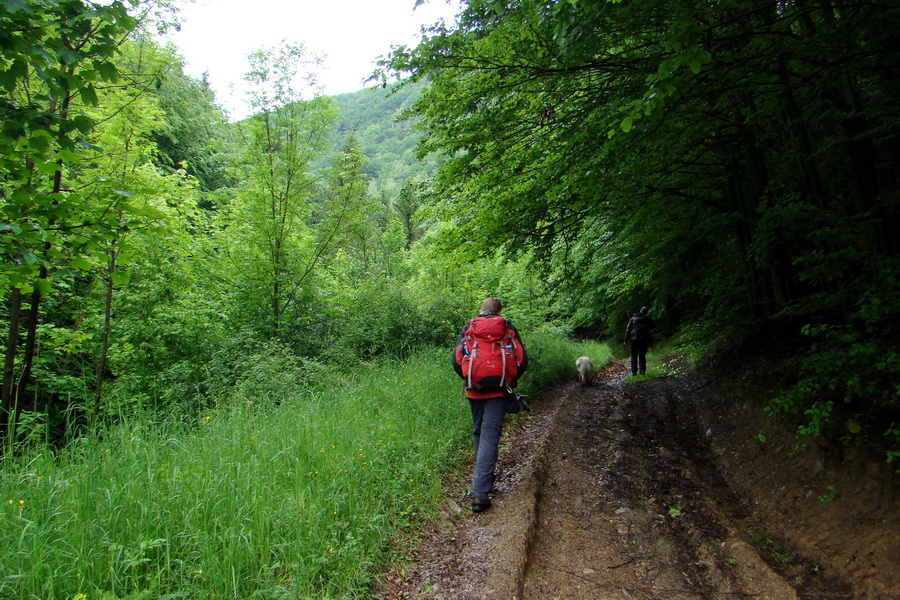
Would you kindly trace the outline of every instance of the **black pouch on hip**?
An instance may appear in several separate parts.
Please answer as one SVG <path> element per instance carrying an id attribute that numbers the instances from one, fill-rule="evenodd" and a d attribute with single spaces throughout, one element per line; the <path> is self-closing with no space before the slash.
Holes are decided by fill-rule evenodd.
<path id="1" fill-rule="evenodd" d="M 529 411 L 530 409 L 527 402 L 528 396 L 520 396 L 516 394 L 515 390 L 507 386 L 505 389 L 503 398 L 504 400 L 504 413 L 517 413 L 523 410 Z"/>

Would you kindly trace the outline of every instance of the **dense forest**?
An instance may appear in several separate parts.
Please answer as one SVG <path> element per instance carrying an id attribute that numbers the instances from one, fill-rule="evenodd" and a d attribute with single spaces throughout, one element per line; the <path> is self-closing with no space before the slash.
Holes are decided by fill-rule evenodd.
<path id="1" fill-rule="evenodd" d="M 249 57 L 252 117 L 229 123 L 207 82 L 185 75 L 182 58 L 155 35 L 178 22 L 169 3 L 71 0 L 0 0 L 0 282 L 3 294 L 0 323 L 6 337 L 0 414 L 3 460 L 115 438 L 110 427 L 135 421 L 192 427 L 210 411 L 266 401 L 274 407 L 327 381 L 348 382 L 360 369 L 409 360 L 447 348 L 485 295 L 500 296 L 519 329 L 539 336 L 620 338 L 628 315 L 640 305 L 652 306 L 661 334 L 696 357 L 787 347 L 796 361 L 768 411 L 797 419 L 798 433 L 871 446 L 891 461 L 900 459 L 900 187 L 900 50 L 893 39 L 900 28 L 900 6 L 881 1 L 617 2 L 467 0 L 455 26 L 435 24 L 417 47 L 397 47 L 383 63 L 384 86 L 331 98 L 317 93 L 315 63 L 301 44 L 262 48 Z M 123 566 L 119 591 L 148 585 L 147 575 Z"/>

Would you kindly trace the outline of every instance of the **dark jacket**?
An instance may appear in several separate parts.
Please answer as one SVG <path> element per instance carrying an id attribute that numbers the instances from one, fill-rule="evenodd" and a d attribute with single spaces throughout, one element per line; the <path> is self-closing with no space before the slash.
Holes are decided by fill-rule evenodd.
<path id="1" fill-rule="evenodd" d="M 652 330 L 655 325 L 655 323 L 649 315 L 642 314 L 638 312 L 632 316 L 627 325 L 625 335 L 625 341 L 650 341 Z"/>

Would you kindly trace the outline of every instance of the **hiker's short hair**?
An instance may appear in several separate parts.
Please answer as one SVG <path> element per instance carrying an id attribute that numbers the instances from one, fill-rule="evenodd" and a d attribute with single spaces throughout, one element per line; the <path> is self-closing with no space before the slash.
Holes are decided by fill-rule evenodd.
<path id="1" fill-rule="evenodd" d="M 502 309 L 502 305 L 500 300 L 496 298 L 490 297 L 485 299 L 481 307 L 480 313 L 490 312 L 499 313 Z"/>

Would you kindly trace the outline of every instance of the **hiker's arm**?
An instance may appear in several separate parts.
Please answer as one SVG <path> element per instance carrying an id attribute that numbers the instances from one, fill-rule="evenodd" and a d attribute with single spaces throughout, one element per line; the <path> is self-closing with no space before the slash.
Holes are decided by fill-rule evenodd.
<path id="1" fill-rule="evenodd" d="M 459 335 L 451 356 L 452 360 L 452 364 L 455 372 L 461 377 L 463 376 L 461 365 L 458 363 L 456 355 L 457 354 L 457 350 L 462 343 L 465 336 L 466 329 L 467 331 L 469 324 L 468 322 L 462 329 Z"/>
<path id="2" fill-rule="evenodd" d="M 521 339 L 519 333 L 513 326 L 509 327 L 512 329 L 515 335 L 515 340 L 517 345 L 521 352 L 521 358 L 518 362 L 518 374 L 519 376 L 524 373 L 527 369 L 528 362 L 527 359 L 527 353 Z"/>

